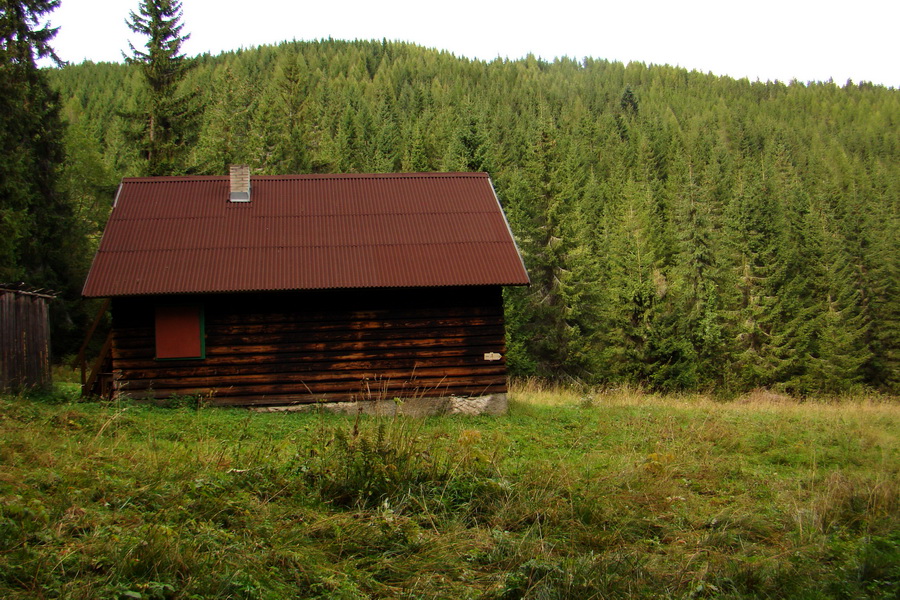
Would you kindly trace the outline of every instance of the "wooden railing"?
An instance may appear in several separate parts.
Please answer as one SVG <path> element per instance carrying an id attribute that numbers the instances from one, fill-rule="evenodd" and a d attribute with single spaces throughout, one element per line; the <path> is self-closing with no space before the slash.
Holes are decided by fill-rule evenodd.
<path id="1" fill-rule="evenodd" d="M 110 305 L 110 300 L 106 299 L 100 308 L 94 320 L 85 337 L 84 341 L 74 362 L 74 366 L 80 369 L 82 392 L 82 396 L 93 395 L 103 395 L 101 376 L 102 371 L 110 355 L 112 339 L 111 334 L 108 335 L 99 354 L 94 361 L 89 371 L 86 354 L 88 347 L 93 339 L 98 327 Z"/>

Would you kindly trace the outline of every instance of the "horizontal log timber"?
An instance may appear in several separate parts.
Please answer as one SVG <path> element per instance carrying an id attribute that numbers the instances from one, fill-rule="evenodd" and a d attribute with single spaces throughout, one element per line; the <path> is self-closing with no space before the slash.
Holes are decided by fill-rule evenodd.
<path id="1" fill-rule="evenodd" d="M 223 334 L 212 326 L 208 326 L 206 338 L 208 345 L 251 345 L 255 343 L 290 342 L 306 339 L 313 339 L 330 342 L 335 341 L 427 339 L 440 339 L 456 337 L 468 337 L 472 335 L 503 335 L 502 323 L 488 327 L 475 326 L 471 327 L 424 328 L 401 330 L 382 329 L 374 328 L 369 329 L 291 332 L 279 330 L 257 335 L 233 335 Z M 138 348 L 146 346 L 154 341 L 154 336 L 136 336 L 123 334 L 117 331 L 114 337 L 121 348 Z"/>
<path id="2" fill-rule="evenodd" d="M 458 317 L 476 317 L 503 316 L 503 308 L 496 306 L 474 306 L 460 307 L 449 306 L 440 308 L 400 308 L 395 307 L 376 310 L 352 310 L 340 312 L 341 318 L 362 321 L 378 321 L 396 317 L 400 309 L 404 318 L 428 320 Z M 217 322 L 236 325 L 310 323 L 333 320 L 338 313 L 333 310 L 326 310 L 299 312 L 295 311 L 254 313 L 245 316 L 223 313 L 217 316 Z"/>
<path id="3" fill-rule="evenodd" d="M 154 380 L 193 377 L 239 377 L 255 375 L 279 377 L 284 374 L 295 374 L 301 376 L 305 374 L 380 373 L 390 370 L 414 373 L 426 368 L 441 370 L 449 374 L 452 369 L 460 369 L 466 372 L 481 373 L 488 369 L 506 369 L 503 361 L 465 360 L 449 358 L 438 361 L 397 362 L 388 360 L 376 361 L 358 361 L 342 363 L 315 363 L 298 366 L 278 363 L 270 364 L 231 366 L 187 366 L 176 368 L 168 368 L 164 365 L 154 369 L 118 369 L 126 379 L 133 380 Z"/>
<path id="4" fill-rule="evenodd" d="M 447 347 L 379 349 L 377 355 L 369 349 L 316 351 L 252 355 L 236 353 L 228 354 L 207 355 L 202 364 L 209 367 L 278 364 L 288 367 L 296 363 L 332 361 L 339 360 L 351 361 L 358 360 L 366 360 L 376 356 L 380 359 L 421 359 L 459 357 L 476 357 L 482 361 L 485 353 L 496 352 L 503 354 L 504 348 L 501 340 L 488 345 Z M 125 358 L 129 354 L 134 354 L 134 350 L 118 354 L 117 366 L 122 369 L 132 370 L 156 368 L 160 363 L 151 356 L 140 356 L 136 358 Z M 173 369 L 180 367 L 196 368 L 198 363 L 196 359 L 176 360 L 166 360 L 166 367 Z"/>
<path id="5" fill-rule="evenodd" d="M 381 314 L 376 318 L 363 318 L 361 315 L 333 312 L 315 319 L 298 318 L 290 320 L 281 318 L 269 320 L 259 318 L 258 315 L 247 315 L 246 321 L 230 314 L 224 314 L 217 309 L 206 308 L 208 321 L 222 328 L 269 330 L 275 328 L 288 328 L 300 330 L 313 329 L 328 329 L 337 326 L 359 327 L 364 326 L 373 327 L 393 324 L 397 327 L 416 327 L 422 324 L 444 326 L 465 325 L 471 323 L 494 323 L 503 319 L 503 313 L 491 314 L 471 313 L 473 314 L 444 315 L 432 317 L 414 316 L 398 311 Z M 121 322 L 121 329 L 125 331 L 152 328 L 152 323 L 144 318 L 141 319 L 129 319 L 127 323 Z"/>
<path id="6" fill-rule="evenodd" d="M 150 398 L 161 399 L 177 396 L 204 396 L 216 403 L 228 398 L 276 396 L 297 401 L 318 401 L 324 398 L 331 399 L 333 395 L 342 395 L 346 398 L 363 399 L 434 396 L 459 395 L 483 395 L 489 393 L 504 393 L 506 389 L 505 378 L 498 378 L 493 381 L 458 385 L 447 385 L 439 381 L 414 384 L 390 382 L 379 385 L 372 383 L 367 387 L 356 382 L 342 382 L 326 388 L 319 386 L 311 386 L 301 389 L 281 384 L 269 384 L 256 386 L 232 387 L 224 387 L 211 391 L 207 388 L 184 388 L 175 393 L 169 390 L 151 388 L 126 392 L 129 398 L 140 399 Z"/>
<path id="7" fill-rule="evenodd" d="M 312 324 L 336 320 L 351 321 L 380 321 L 397 318 L 399 314 L 406 319 L 430 321 L 439 318 L 444 319 L 458 317 L 503 317 L 502 306 L 481 306 L 430 308 L 429 309 L 392 307 L 379 310 L 366 311 L 354 310 L 343 310 L 334 307 L 306 309 L 302 306 L 292 306 L 288 312 L 277 312 L 279 305 L 270 303 L 271 308 L 263 312 L 243 312 L 239 314 L 212 304 L 207 310 L 208 316 L 223 325 L 254 326 L 301 324 Z M 123 329 L 147 327 L 149 322 L 146 315 L 128 314 L 119 316 L 117 324 Z M 200 302 L 207 304 L 206 298 L 185 298 L 186 302 Z"/>
<path id="8" fill-rule="evenodd" d="M 310 332 L 315 331 L 371 329 L 403 329 L 488 326 L 493 325 L 503 325 L 503 315 L 471 316 L 427 319 L 423 318 L 392 318 L 384 317 L 374 320 L 362 320 L 333 317 L 327 321 L 306 321 L 263 323 L 258 324 L 225 322 L 213 315 L 207 314 L 207 325 L 224 334 L 241 334 L 268 333 L 272 331 Z M 127 337 L 143 337 L 152 336 L 153 332 L 152 326 L 134 324 L 133 326 L 116 328 L 119 333 Z"/>
<path id="9" fill-rule="evenodd" d="M 314 337 L 324 341 L 369 340 L 435 339 L 501 332 L 500 323 L 490 327 L 481 327 L 476 324 L 470 327 L 421 328 L 401 330 L 375 327 L 346 330 L 330 330 L 299 332 L 281 330 L 253 335 L 239 334 L 226 334 L 214 329 L 208 332 L 207 338 L 208 343 L 225 345 L 232 344 L 251 345 L 256 343 L 289 342 L 306 337 Z"/>
<path id="10" fill-rule="evenodd" d="M 406 348 L 411 349 L 462 348 L 472 345 L 489 346 L 500 352 L 505 345 L 504 340 L 497 336 L 491 335 L 418 340 L 412 339 L 388 340 L 376 342 L 366 341 L 336 342 L 329 340 L 300 343 L 286 343 L 262 345 L 237 345 L 215 346 L 207 344 L 207 357 L 227 355 L 259 356 L 273 354 L 337 351 L 343 352 L 356 351 L 369 351 L 374 353 L 386 350 Z M 143 358 L 154 359 L 154 349 L 152 344 L 138 349 L 123 349 L 114 346 L 114 356 L 122 358 Z"/>
<path id="11" fill-rule="evenodd" d="M 325 319 L 263 322 L 257 319 L 255 323 L 237 320 L 237 317 L 220 315 L 207 311 L 207 322 L 223 332 L 248 333 L 266 333 L 276 328 L 288 331 L 316 331 L 332 329 L 368 329 L 391 328 L 444 327 L 503 324 L 503 314 L 485 315 L 468 315 L 446 316 L 429 318 L 404 315 L 382 315 L 375 319 L 363 319 L 347 315 L 330 315 Z M 139 323 L 135 322 L 127 326 L 116 327 L 124 335 L 135 336 L 152 335 L 153 329 L 147 322 Z"/>
<path id="12" fill-rule="evenodd" d="M 242 323 L 328 320 L 337 314 L 346 319 L 358 314 L 361 319 L 376 320 L 385 315 L 392 316 L 403 315 L 429 318 L 445 316 L 476 315 L 503 315 L 502 291 L 497 286 L 475 287 L 451 288 L 371 289 L 317 291 L 165 296 L 161 297 L 146 296 L 113 299 L 115 326 L 128 327 L 133 324 L 144 325 L 149 322 L 147 315 L 136 308 L 152 307 L 159 302 L 203 304 L 209 314 L 221 320 Z"/>
<path id="13" fill-rule="evenodd" d="M 502 361 L 485 361 L 483 356 L 431 358 L 427 360 L 416 358 L 397 359 L 393 358 L 380 358 L 376 360 L 322 360 L 314 362 L 299 362 L 291 364 L 280 363 L 233 365 L 208 365 L 205 360 L 203 365 L 185 365 L 177 367 L 158 362 L 151 368 L 121 368 L 122 372 L 127 374 L 128 379 L 157 379 L 165 377 L 204 377 L 256 375 L 278 375 L 284 373 L 333 372 L 338 371 L 379 371 L 389 369 L 415 370 L 426 366 L 430 368 L 449 367 L 470 367 L 503 365 Z"/>
<path id="14" fill-rule="evenodd" d="M 429 396 L 456 395 L 483 395 L 488 390 L 492 393 L 502 393 L 506 391 L 506 374 L 474 379 L 458 380 L 449 380 L 445 378 L 432 378 L 407 381 L 382 379 L 366 381 L 352 378 L 338 381 L 314 381 L 298 383 L 262 383 L 239 385 L 161 387 L 130 385 L 140 382 L 129 382 L 128 386 L 120 388 L 120 392 L 130 397 L 138 398 L 150 395 L 160 398 L 176 396 L 198 396 L 213 397 L 254 396 L 267 395 L 275 393 L 300 397 L 313 396 L 322 398 L 335 393 L 353 394 L 359 397 L 417 397 L 427 392 Z"/>
<path id="15" fill-rule="evenodd" d="M 470 384 L 451 385 L 441 381 L 416 383 L 403 382 L 399 383 L 360 385 L 356 382 L 334 382 L 328 385 L 324 384 L 301 387 L 284 384 L 261 384 L 257 386 L 238 386 L 210 388 L 205 387 L 125 389 L 121 391 L 122 397 L 139 398 L 151 396 L 155 398 L 180 397 L 228 398 L 233 397 L 257 397 L 276 394 L 303 399 L 308 397 L 315 400 L 328 397 L 332 394 L 343 394 L 352 395 L 358 398 L 412 398 L 426 395 L 436 397 L 448 395 L 475 396 L 491 393 L 504 393 L 506 389 L 505 379 L 504 380 L 482 381 Z"/>
<path id="16" fill-rule="evenodd" d="M 440 379 L 469 378 L 476 376 L 505 375 L 505 366 L 492 366 L 487 366 L 474 370 L 469 367 L 445 367 L 417 369 L 413 372 L 407 369 L 397 369 L 338 371 L 313 371 L 306 373 L 294 373 L 286 372 L 278 373 L 278 381 L 289 383 L 305 383 L 323 381 L 350 381 L 381 380 L 416 381 L 431 378 Z M 167 388 L 213 386 L 247 385 L 272 381 L 271 374 L 236 374 L 234 375 L 199 376 L 129 380 L 131 389 L 141 389 L 145 387 Z"/>
<path id="17" fill-rule="evenodd" d="M 441 376 L 425 377 L 408 380 L 376 377 L 369 379 L 346 377 L 335 380 L 328 379 L 298 383 L 277 381 L 245 382 L 216 386 L 215 393 L 229 396 L 276 392 L 302 395 L 327 391 L 339 391 L 351 393 L 375 393 L 384 390 L 435 389 L 456 389 L 479 390 L 485 386 L 502 384 L 505 380 L 504 374 L 495 374 L 490 376 L 474 377 L 460 377 L 453 379 Z M 183 385 L 179 388 L 166 388 L 162 387 L 130 385 L 143 383 L 135 380 L 125 389 L 135 393 L 142 391 L 166 392 L 171 394 L 173 389 L 179 389 L 178 394 L 209 394 L 210 388 L 205 385 Z"/>

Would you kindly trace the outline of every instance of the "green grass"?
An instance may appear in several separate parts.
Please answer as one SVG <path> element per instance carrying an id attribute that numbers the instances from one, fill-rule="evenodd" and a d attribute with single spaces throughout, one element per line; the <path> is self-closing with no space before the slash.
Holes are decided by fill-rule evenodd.
<path id="1" fill-rule="evenodd" d="M 564 598 L 899 598 L 900 590 L 900 406 L 892 399 L 872 397 L 800 402 L 761 392 L 723 403 L 704 396 L 662 397 L 631 389 L 613 391 L 549 389 L 530 382 L 513 388 L 509 416 L 412 420 L 316 414 L 264 414 L 235 409 L 198 408 L 189 399 L 166 408 L 127 403 L 79 403 L 71 387 L 34 397 L 0 397 L 0 598 L 428 598 L 541 599 Z"/>

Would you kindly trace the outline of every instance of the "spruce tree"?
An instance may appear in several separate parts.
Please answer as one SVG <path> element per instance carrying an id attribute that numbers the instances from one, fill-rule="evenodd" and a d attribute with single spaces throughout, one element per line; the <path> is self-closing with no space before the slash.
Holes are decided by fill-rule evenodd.
<path id="1" fill-rule="evenodd" d="M 593 316 L 588 308 L 594 304 L 595 284 L 594 262 L 585 244 L 587 227 L 579 206 L 583 184 L 578 178 L 577 153 L 559 148 L 556 136 L 558 132 L 551 118 L 543 117 L 534 133 L 533 154 L 507 191 L 508 209 L 512 225 L 517 232 L 531 280 L 530 288 L 511 290 L 507 295 L 508 305 L 512 306 L 518 318 L 510 321 L 510 328 L 522 337 L 522 347 L 510 347 L 511 358 L 520 361 L 515 367 L 545 377 L 558 380 L 589 380 L 593 377 L 592 361 Z M 523 350 L 528 358 L 514 355 Z"/>
<path id="2" fill-rule="evenodd" d="M 653 200 L 647 183 L 630 181 L 617 182 L 615 177 L 604 182 L 609 198 L 599 219 L 600 228 L 597 251 L 601 262 L 601 297 L 595 306 L 599 317 L 601 379 L 612 382 L 643 382 L 649 380 L 650 370 L 649 351 L 661 302 L 667 292 L 656 267 L 657 260 L 654 250 L 652 223 Z"/>
<path id="3" fill-rule="evenodd" d="M 152 176 L 181 174 L 188 170 L 186 159 L 192 143 L 196 136 L 198 112 L 195 93 L 181 91 L 181 83 L 194 63 L 181 52 L 181 46 L 190 36 L 183 33 L 181 0 L 141 0 L 138 12 L 132 11 L 126 23 L 133 32 L 147 36 L 145 51 L 138 49 L 129 41 L 131 56 L 126 56 L 126 63 L 139 65 L 146 85 L 146 95 L 140 110 L 130 115 L 135 128 L 132 133 L 140 145 L 146 164 L 145 173 Z"/>
<path id="4" fill-rule="evenodd" d="M 723 321 L 720 286 L 723 276 L 718 260 L 719 246 L 716 233 L 720 228 L 718 224 L 718 212 L 711 186 L 703 184 L 702 175 L 688 156 L 681 155 L 675 162 L 667 181 L 667 188 L 676 224 L 676 252 L 673 265 L 668 274 L 671 281 L 667 314 L 662 324 L 663 341 L 659 344 L 669 350 L 656 358 L 668 387 L 687 388 L 721 381 L 724 344 Z"/>
<path id="5" fill-rule="evenodd" d="M 296 45 L 288 47 L 288 51 L 280 56 L 274 67 L 271 82 L 261 94 L 260 116 L 257 120 L 264 141 L 269 171 L 276 173 L 305 173 L 310 171 L 309 151 L 307 142 L 311 111 L 307 100 L 312 83 L 308 67 L 303 56 Z"/>
<path id="6" fill-rule="evenodd" d="M 240 164 L 248 164 L 255 169 L 259 169 L 258 161 L 253 152 L 261 143 L 264 135 L 251 136 L 251 100 L 250 87 L 245 79 L 238 76 L 233 69 L 225 68 L 215 73 L 212 83 L 212 88 L 215 92 L 204 113 L 203 128 L 198 138 L 192 162 L 196 165 L 199 173 L 214 175 L 221 175 L 228 172 L 229 165 Z M 262 154 L 262 150 L 255 153 Z"/>
<path id="7" fill-rule="evenodd" d="M 872 320 L 870 347 L 873 354 L 871 362 L 867 367 L 867 381 L 891 393 L 900 393 L 900 209 L 900 177 L 889 175 L 887 165 L 875 165 L 866 179 L 873 182 L 872 198 L 867 204 L 866 227 L 868 242 L 863 268 L 866 274 L 868 292 L 864 304 Z"/>
<path id="8" fill-rule="evenodd" d="M 0 282 L 24 281 L 30 285 L 49 288 L 59 293 L 62 300 L 54 303 L 51 324 L 55 350 L 62 352 L 69 350 L 70 333 L 78 329 L 74 312 L 86 260 L 86 246 L 68 200 L 61 190 L 60 178 L 65 158 L 63 142 L 65 128 L 60 113 L 59 95 L 51 89 L 44 71 L 37 68 L 36 61 L 44 57 L 60 63 L 50 44 L 57 30 L 45 24 L 47 17 L 59 4 L 58 0 L 0 1 L 0 145 Z"/>
<path id="9" fill-rule="evenodd" d="M 731 308 L 734 312 L 732 367 L 739 373 L 740 381 L 731 385 L 748 388 L 772 385 L 776 376 L 790 368 L 790 356 L 777 352 L 784 335 L 786 312 L 800 316 L 802 311 L 796 307 L 786 307 L 782 301 L 786 266 L 783 254 L 785 247 L 781 239 L 785 231 L 781 205 L 777 202 L 771 186 L 772 177 L 761 164 L 753 163 L 736 173 L 734 195 L 726 209 L 728 244 L 733 276 L 737 283 L 737 298 Z"/>
<path id="10" fill-rule="evenodd" d="M 0 174 L 0 280 L 33 278 L 33 270 L 42 268 L 41 248 L 32 243 L 34 234 L 38 233 L 46 202 L 57 199 L 55 188 L 58 171 L 63 159 L 58 99 L 50 90 L 35 63 L 36 58 L 56 57 L 49 43 L 57 31 L 46 26 L 41 29 L 33 29 L 48 13 L 57 7 L 58 1 L 37 2 L 4 2 L 0 11 L 0 107 L 3 117 L 0 121 Z"/>

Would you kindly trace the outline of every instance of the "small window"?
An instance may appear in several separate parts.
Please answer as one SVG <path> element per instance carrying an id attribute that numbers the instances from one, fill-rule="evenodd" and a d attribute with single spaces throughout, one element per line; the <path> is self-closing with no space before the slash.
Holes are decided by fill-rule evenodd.
<path id="1" fill-rule="evenodd" d="M 157 306 L 155 318 L 156 354 L 156 359 L 200 359 L 205 358 L 204 325 L 204 317 L 202 307 L 198 306 Z"/>

